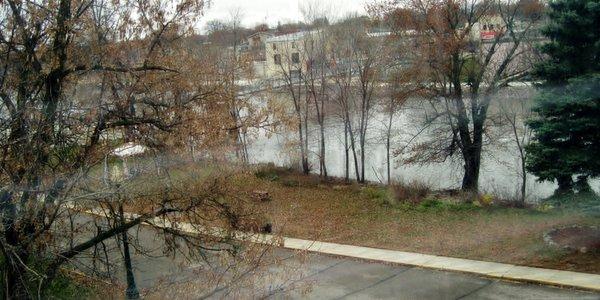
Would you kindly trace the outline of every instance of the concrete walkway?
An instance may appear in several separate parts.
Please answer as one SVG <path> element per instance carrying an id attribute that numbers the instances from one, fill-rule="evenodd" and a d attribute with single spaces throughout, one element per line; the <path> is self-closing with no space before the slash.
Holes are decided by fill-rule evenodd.
<path id="1" fill-rule="evenodd" d="M 539 268 L 520 266 L 508 264 L 472 260 L 414 253 L 355 246 L 304 240 L 290 238 L 284 238 L 284 247 L 290 249 L 308 250 L 316 252 L 377 261 L 444 270 L 477 274 L 488 277 L 569 287 L 600 291 L 600 275 L 574 272 Z"/>
<path id="2" fill-rule="evenodd" d="M 472 260 L 407 252 L 339 244 L 283 237 L 278 245 L 284 248 L 298 250 L 305 250 L 315 252 L 376 261 L 450 271 L 470 273 L 488 277 L 566 287 L 600 291 L 600 275 L 567 271 L 530 267 L 500 263 Z M 180 230 L 192 233 L 213 234 L 221 234 L 219 229 L 199 229 L 191 223 L 180 222 L 176 224 L 163 224 L 163 226 L 176 226 Z M 260 243 L 273 243 L 275 236 L 263 234 L 251 234 L 239 232 L 237 238 Z"/>
<path id="3" fill-rule="evenodd" d="M 256 243 L 263 243 L 276 244 L 284 248 L 296 250 L 305 250 L 313 252 L 387 263 L 456 272 L 476 274 L 483 277 L 525 282 L 596 291 L 600 291 L 600 275 L 514 265 L 499 263 L 455 258 L 399 251 L 356 246 L 314 241 L 283 237 L 283 238 L 265 234 L 253 234 L 238 232 L 234 234 L 238 239 Z M 208 228 L 185 222 L 172 223 L 159 218 L 148 221 L 155 226 L 172 228 L 189 233 L 215 235 L 224 235 L 223 230 L 218 228 Z M 87 213 L 98 215 L 104 215 L 99 211 L 87 211 Z M 136 214 L 128 214 L 130 218 L 135 218 Z"/>

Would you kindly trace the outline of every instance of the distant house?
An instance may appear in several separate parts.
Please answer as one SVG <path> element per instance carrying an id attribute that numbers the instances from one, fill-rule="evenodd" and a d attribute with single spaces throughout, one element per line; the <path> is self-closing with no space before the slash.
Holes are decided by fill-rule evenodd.
<path id="1" fill-rule="evenodd" d="M 491 15 L 487 16 L 483 16 L 479 21 L 473 28 L 475 33 L 476 37 L 483 41 L 487 40 L 491 40 L 495 38 L 499 35 L 503 35 L 506 28 L 504 20 L 500 16 L 496 15 Z"/>
<path id="2" fill-rule="evenodd" d="M 502 38 L 502 42 L 511 39 L 504 39 L 507 29 L 507 25 L 504 19 L 500 15 L 494 14 L 482 16 L 477 23 L 473 24 L 471 31 L 471 39 L 475 41 L 490 42 L 498 37 Z M 534 24 L 530 24 L 529 21 L 517 17 L 513 20 L 512 29 L 515 33 L 523 33 L 528 26 L 527 38 L 532 39 L 545 39 L 540 33 L 540 27 L 544 22 L 538 22 Z"/>
<path id="3" fill-rule="evenodd" d="M 253 34 L 247 37 L 247 42 L 251 50 L 252 49 L 264 49 L 266 40 L 271 37 L 273 36 L 273 34 L 265 31 L 261 31 Z"/>
<path id="4" fill-rule="evenodd" d="M 244 42 L 245 47 L 244 51 L 251 55 L 252 60 L 257 61 L 266 61 L 265 52 L 265 44 L 266 40 L 274 34 L 268 32 L 262 31 L 261 32 L 257 32 L 247 37 Z"/>
<path id="5" fill-rule="evenodd" d="M 314 47 L 316 43 L 321 43 L 320 31 L 301 31 L 299 32 L 270 37 L 266 40 L 265 49 L 266 63 L 265 72 L 268 77 L 281 77 L 284 72 L 289 76 L 297 76 L 307 71 L 310 66 L 311 61 L 308 57 L 307 53 L 311 51 L 310 49 Z"/>

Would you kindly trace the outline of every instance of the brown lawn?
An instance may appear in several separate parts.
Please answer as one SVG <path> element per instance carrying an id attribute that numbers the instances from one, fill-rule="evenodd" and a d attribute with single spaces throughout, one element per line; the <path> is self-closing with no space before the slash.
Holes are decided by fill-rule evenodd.
<path id="1" fill-rule="evenodd" d="M 284 170 L 269 171 L 258 174 L 254 171 L 225 171 L 220 168 L 207 171 L 198 166 L 188 166 L 171 171 L 170 177 L 180 188 L 192 191 L 197 190 L 203 180 L 216 177 L 224 178 L 228 192 L 237 197 L 251 198 L 254 192 L 267 191 L 272 201 L 257 204 L 266 212 L 275 232 L 284 236 L 439 255 L 593 273 L 600 273 L 600 253 L 574 253 L 556 249 L 545 244 L 542 234 L 556 227 L 576 224 L 583 225 L 600 225 L 600 219 L 572 209 L 554 209 L 547 211 L 540 211 L 533 208 L 512 208 L 496 206 L 481 207 L 459 204 L 428 208 L 417 205 L 386 205 L 386 188 L 378 186 L 347 185 L 335 180 L 323 181 L 316 176 L 308 176 Z M 152 180 L 142 179 L 144 185 L 136 187 L 143 190 L 156 185 Z"/>
<path id="2" fill-rule="evenodd" d="M 543 240 L 543 233 L 555 227 L 574 224 L 587 225 L 600 225 L 600 219 L 571 210 L 554 210 L 543 212 L 530 208 L 483 207 L 463 206 L 423 209 L 407 206 L 392 206 L 373 196 L 373 189 L 385 189 L 381 187 L 364 187 L 357 185 L 344 185 L 339 182 L 322 183 L 316 176 L 308 176 L 287 172 L 278 172 L 278 179 L 261 179 L 249 174 L 236 175 L 232 179 L 236 186 L 246 191 L 259 190 L 268 191 L 272 199 L 268 204 L 270 217 L 276 231 L 286 236 L 348 244 L 456 257 L 595 273 L 600 273 L 600 253 L 569 253 L 547 246 Z"/>

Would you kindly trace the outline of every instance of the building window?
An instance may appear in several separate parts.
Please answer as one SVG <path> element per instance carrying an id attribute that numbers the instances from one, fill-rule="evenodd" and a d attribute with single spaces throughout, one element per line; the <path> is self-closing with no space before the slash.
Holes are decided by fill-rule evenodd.
<path id="1" fill-rule="evenodd" d="M 292 62 L 296 64 L 300 62 L 299 53 L 292 53 L 291 60 L 292 58 Z"/>
<path id="2" fill-rule="evenodd" d="M 274 42 L 272 45 L 272 49 L 275 50 L 277 50 L 277 46 Z"/>
<path id="3" fill-rule="evenodd" d="M 278 65 L 281 65 L 281 55 L 279 54 L 275 54 L 274 57 L 274 63 Z"/>
<path id="4" fill-rule="evenodd" d="M 292 42 L 292 49 L 296 49 L 296 43 L 294 42 Z"/>

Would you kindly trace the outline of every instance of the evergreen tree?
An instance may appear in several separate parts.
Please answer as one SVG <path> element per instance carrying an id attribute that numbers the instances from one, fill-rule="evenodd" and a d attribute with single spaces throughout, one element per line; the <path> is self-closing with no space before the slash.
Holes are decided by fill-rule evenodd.
<path id="1" fill-rule="evenodd" d="M 554 0 L 549 3 L 550 9 L 548 14 L 549 23 L 541 32 L 550 40 L 541 47 L 542 52 L 547 55 L 547 59 L 537 66 L 535 74 L 540 79 L 545 80 L 547 85 L 553 86 L 565 84 L 571 78 L 600 71 L 600 0 Z"/>
<path id="2" fill-rule="evenodd" d="M 538 117 L 529 123 L 535 134 L 534 141 L 528 147 L 527 170 L 538 176 L 540 180 L 557 181 L 559 185 L 558 193 L 570 192 L 573 188 L 573 176 L 577 176 L 576 188 L 580 190 L 589 189 L 586 179 L 600 175 L 600 89 L 600 0 L 558 0 L 550 2 L 549 23 L 542 32 L 550 41 L 541 47 L 542 52 L 547 56 L 546 60 L 538 65 L 534 74 L 544 82 L 541 95 L 537 98 L 534 110 Z"/>
<path id="3" fill-rule="evenodd" d="M 530 121 L 529 125 L 535 131 L 535 141 L 528 148 L 527 166 L 529 171 L 538 176 L 540 180 L 559 181 L 559 192 L 568 192 L 573 188 L 572 179 L 573 175 L 577 175 L 579 180 L 576 187 L 580 190 L 587 189 L 587 178 L 600 175 L 600 75 L 596 74 L 572 79 L 562 88 L 557 87 L 542 92 L 542 95 L 538 98 L 535 110 L 540 117 Z"/>

